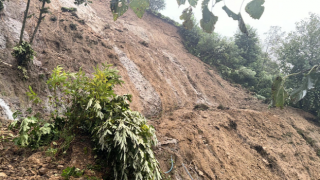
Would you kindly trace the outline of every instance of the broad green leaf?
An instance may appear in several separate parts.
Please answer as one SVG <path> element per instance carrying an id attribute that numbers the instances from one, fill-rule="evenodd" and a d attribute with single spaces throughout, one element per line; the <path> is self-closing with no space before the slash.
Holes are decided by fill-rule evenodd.
<path id="1" fill-rule="evenodd" d="M 125 0 L 112 0 L 110 3 L 111 12 L 113 13 L 113 17 L 114 21 L 116 21 L 118 17 L 122 16 L 128 9 L 127 1 Z"/>
<path id="2" fill-rule="evenodd" d="M 300 87 L 296 89 L 290 94 L 291 98 L 291 101 L 294 103 L 296 103 L 302 99 L 306 96 L 308 90 L 312 89 L 316 86 L 314 85 L 319 82 L 320 73 L 315 69 L 313 70 L 312 70 L 307 74 L 305 76 L 302 80 L 301 85 Z"/>
<path id="3" fill-rule="evenodd" d="M 202 13 L 203 17 L 200 22 L 200 25 L 204 31 L 208 33 L 212 33 L 214 29 L 214 26 L 218 20 L 218 17 L 213 15 L 213 14 L 208 8 L 208 6 L 209 0 L 204 0 L 202 3 Z"/>
<path id="4" fill-rule="evenodd" d="M 239 16 L 232 11 L 226 6 L 223 6 L 222 9 L 226 12 L 228 16 L 232 18 L 234 20 L 239 20 Z"/>
<path id="5" fill-rule="evenodd" d="M 247 4 L 245 9 L 248 14 L 253 18 L 256 19 L 260 19 L 260 18 L 262 15 L 264 11 L 265 7 L 261 5 L 263 5 L 265 1 L 266 0 L 253 0 Z"/>
<path id="6" fill-rule="evenodd" d="M 288 94 L 285 90 L 283 84 L 284 86 L 284 81 L 282 77 L 278 76 L 273 83 L 272 88 L 272 105 L 278 107 L 283 108 L 286 100 L 288 98 Z"/>
<path id="7" fill-rule="evenodd" d="M 184 5 L 186 0 L 177 0 L 178 5 L 181 6 L 179 5 Z"/>
<path id="8" fill-rule="evenodd" d="M 186 8 L 182 13 L 182 15 L 180 17 L 181 20 L 184 20 L 183 24 L 183 28 L 184 27 L 187 29 L 192 29 L 194 26 L 192 19 L 191 19 L 193 14 L 192 12 L 192 8 Z"/>
<path id="9" fill-rule="evenodd" d="M 146 9 L 147 8 L 148 8 L 150 4 L 149 5 L 149 0 L 132 0 L 130 4 L 130 7 L 139 18 L 143 18 L 142 17 Z"/>
<path id="10" fill-rule="evenodd" d="M 239 28 L 241 31 L 242 32 L 246 34 L 247 35 L 248 35 L 248 31 L 245 24 L 241 15 L 241 13 L 239 13 L 238 16 L 239 17 L 238 22 Z"/>
<path id="11" fill-rule="evenodd" d="M 47 126 L 44 126 L 39 129 L 41 133 L 41 135 L 48 134 L 50 134 L 51 130 L 51 127 Z"/>
<path id="12" fill-rule="evenodd" d="M 86 109 L 87 111 L 89 107 L 91 107 L 93 101 L 93 97 L 92 99 L 91 97 L 87 105 Z"/>
<path id="13" fill-rule="evenodd" d="M 198 0 L 188 0 L 189 4 L 194 7 L 196 7 Z"/>

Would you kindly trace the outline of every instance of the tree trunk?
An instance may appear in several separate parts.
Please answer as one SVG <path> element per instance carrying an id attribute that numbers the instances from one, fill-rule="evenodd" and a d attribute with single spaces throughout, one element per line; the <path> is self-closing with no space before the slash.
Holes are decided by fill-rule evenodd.
<path id="1" fill-rule="evenodd" d="M 21 44 L 23 40 L 23 35 L 24 31 L 27 18 L 28 14 L 29 7 L 30 3 L 30 0 L 28 0 L 26 10 L 25 9 L 24 17 L 22 25 L 20 37 L 19 44 Z"/>
<path id="2" fill-rule="evenodd" d="M 43 0 L 41 10 L 40 8 L 40 13 L 36 27 L 30 40 L 30 44 L 34 43 L 33 42 L 33 40 L 37 32 L 41 22 L 44 17 L 42 17 L 43 11 L 43 10 L 45 6 L 46 1 L 44 0 Z"/>

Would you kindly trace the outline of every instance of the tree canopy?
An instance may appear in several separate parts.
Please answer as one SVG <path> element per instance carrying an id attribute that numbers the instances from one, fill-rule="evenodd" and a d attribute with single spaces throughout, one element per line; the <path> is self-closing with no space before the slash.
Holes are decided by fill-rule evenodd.
<path id="1" fill-rule="evenodd" d="M 285 105 L 287 97 L 292 106 L 298 107 L 315 114 L 320 118 L 320 83 L 319 79 L 320 75 L 320 66 L 319 68 L 320 60 L 320 16 L 316 14 L 310 14 L 309 18 L 296 23 L 296 30 L 288 34 L 281 42 L 276 52 L 276 56 L 280 63 L 280 67 L 285 77 L 278 77 L 274 83 L 273 92 L 273 105 L 281 107 Z"/>

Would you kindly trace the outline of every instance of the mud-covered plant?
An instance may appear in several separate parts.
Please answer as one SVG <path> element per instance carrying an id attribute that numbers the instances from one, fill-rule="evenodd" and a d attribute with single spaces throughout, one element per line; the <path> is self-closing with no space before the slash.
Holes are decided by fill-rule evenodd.
<path id="1" fill-rule="evenodd" d="M 76 73 L 72 73 L 66 72 L 60 67 L 55 68 L 50 79 L 47 82 L 50 88 L 54 91 L 53 104 L 57 106 L 63 105 L 67 110 L 62 114 L 66 119 L 66 123 L 64 127 L 68 128 L 70 132 L 86 132 L 92 134 L 92 139 L 98 151 L 102 152 L 106 158 L 107 165 L 113 168 L 112 179 L 152 179 L 157 180 L 161 178 L 158 162 L 155 158 L 151 147 L 157 144 L 154 127 L 147 125 L 147 120 L 139 113 L 130 110 L 129 103 L 131 100 L 131 95 L 117 96 L 113 90 L 114 86 L 122 83 L 117 71 L 110 68 L 110 65 L 103 65 L 103 69 L 96 68 L 92 79 L 81 70 Z M 58 112 L 55 117 L 63 117 Z M 62 95 L 58 97 L 58 92 Z"/>
<path id="2" fill-rule="evenodd" d="M 16 45 L 13 49 L 12 55 L 16 58 L 17 58 L 18 64 L 19 66 L 23 66 L 26 67 L 28 63 L 32 61 L 33 60 L 36 53 L 28 42 L 24 42 L 24 41 L 20 44 Z"/>

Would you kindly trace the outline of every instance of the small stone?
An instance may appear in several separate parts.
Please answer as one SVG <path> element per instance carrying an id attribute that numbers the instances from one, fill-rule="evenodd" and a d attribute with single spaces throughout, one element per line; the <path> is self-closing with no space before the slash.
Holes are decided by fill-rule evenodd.
<path id="1" fill-rule="evenodd" d="M 33 64 L 36 66 L 41 67 L 42 66 L 42 62 L 37 60 L 36 58 L 34 59 L 33 60 Z"/>
<path id="2" fill-rule="evenodd" d="M 7 177 L 7 175 L 5 173 L 1 172 L 0 173 L 0 177 Z"/>
<path id="3" fill-rule="evenodd" d="M 200 176 L 204 176 L 204 173 L 203 172 L 199 170 L 198 172 Z"/>
<path id="4" fill-rule="evenodd" d="M 30 170 L 27 171 L 28 173 L 33 175 L 37 175 L 38 174 L 34 171 L 30 169 Z"/>
<path id="5" fill-rule="evenodd" d="M 48 170 L 47 168 L 40 168 L 39 170 L 39 174 L 42 175 L 46 174 Z"/>
<path id="6" fill-rule="evenodd" d="M 29 163 L 35 165 L 39 165 L 40 164 L 40 160 L 34 157 L 29 157 L 31 158 L 28 158 Z"/>
<path id="7" fill-rule="evenodd" d="M 47 157 L 46 160 L 46 162 L 51 162 L 52 158 L 51 157 Z"/>
<path id="8" fill-rule="evenodd" d="M 268 165 L 269 163 L 266 159 L 262 159 L 262 161 Z"/>

